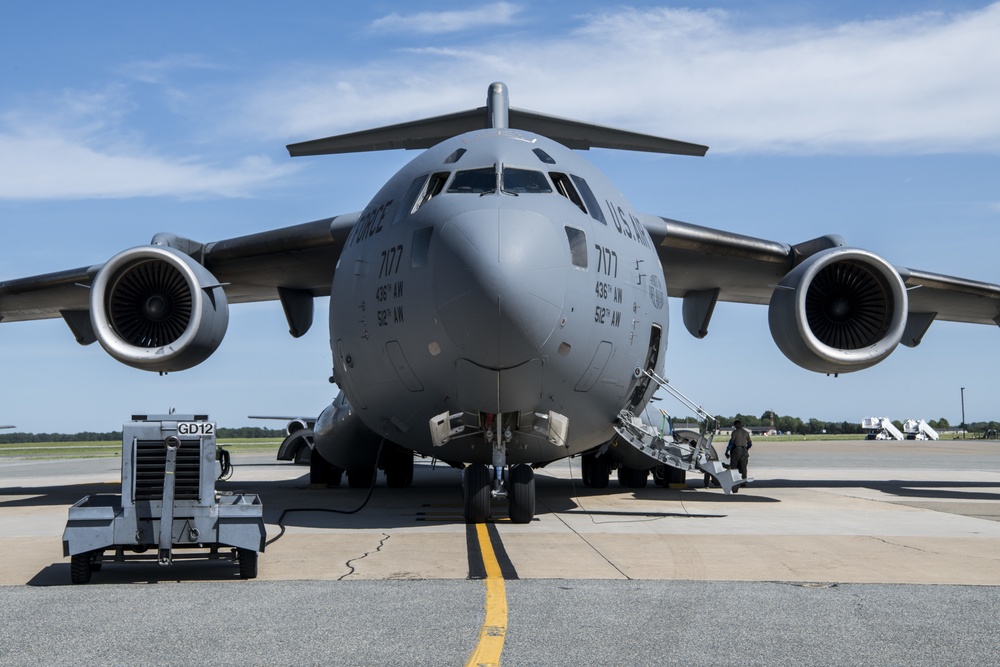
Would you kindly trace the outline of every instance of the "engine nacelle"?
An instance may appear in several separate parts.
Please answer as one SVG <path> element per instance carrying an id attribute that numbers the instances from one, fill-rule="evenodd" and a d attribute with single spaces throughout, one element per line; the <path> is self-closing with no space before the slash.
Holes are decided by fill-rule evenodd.
<path id="1" fill-rule="evenodd" d="M 819 252 L 809 257 L 784 277 L 772 294 L 769 309 L 769 323 L 772 336 L 782 353 L 795 364 L 812 371 L 833 374 L 862 370 L 882 361 L 895 349 L 903 336 L 908 309 L 907 292 L 902 279 L 894 268 L 882 258 L 866 250 L 840 247 Z"/>
<path id="2" fill-rule="evenodd" d="M 106 351 L 120 362 L 139 369 L 162 372 L 185 370 L 199 364 L 211 355 L 220 345 L 228 326 L 228 305 L 224 291 L 212 274 L 188 255 L 169 247 L 143 246 L 123 251 L 109 260 L 98 273 L 91 288 L 90 307 L 92 325 L 97 338 Z"/>
<path id="3" fill-rule="evenodd" d="M 303 430 L 312 430 L 312 426 L 313 420 L 309 420 L 302 418 L 296 418 L 289 421 L 286 425 L 285 431 L 287 436 Z"/>
<path id="4" fill-rule="evenodd" d="M 376 458 L 382 438 L 364 424 L 352 408 L 342 391 L 330 406 L 325 409 L 317 419 L 314 428 L 314 448 L 328 462 L 346 470 L 365 468 L 376 465 Z"/>

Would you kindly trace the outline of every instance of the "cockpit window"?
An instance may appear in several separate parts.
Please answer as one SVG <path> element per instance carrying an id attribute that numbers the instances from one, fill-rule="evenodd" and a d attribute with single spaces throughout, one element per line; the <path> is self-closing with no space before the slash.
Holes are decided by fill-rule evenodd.
<path id="1" fill-rule="evenodd" d="M 517 194 L 551 193 L 552 190 L 547 180 L 542 172 L 513 168 L 504 168 L 502 174 L 503 192 Z"/>
<path id="2" fill-rule="evenodd" d="M 552 180 L 556 188 L 557 192 L 571 201 L 583 212 L 587 213 L 586 209 L 580 196 L 568 175 L 563 173 L 551 172 L 549 175 Z"/>
<path id="3" fill-rule="evenodd" d="M 590 214 L 594 219 L 603 224 L 607 224 L 606 220 L 594 194 L 585 180 L 581 177 L 575 175 L 571 175 L 572 180 L 576 185 L 585 202 Z"/>
<path id="4" fill-rule="evenodd" d="M 392 224 L 395 225 L 404 219 L 418 207 L 417 201 L 429 177 L 425 174 L 414 179 L 408 188 L 393 217 Z"/>
<path id="5" fill-rule="evenodd" d="M 455 174 L 447 193 L 463 193 L 484 194 L 496 192 L 496 166 L 491 166 L 483 168 L 459 171 Z"/>
<path id="6" fill-rule="evenodd" d="M 538 157 L 540 161 L 546 164 L 556 164 L 555 160 L 546 152 L 540 148 L 533 149 L 533 153 Z"/>
<path id="7" fill-rule="evenodd" d="M 452 164 L 457 162 L 467 151 L 465 148 L 459 148 L 449 155 L 444 161 L 445 164 Z"/>
<path id="8" fill-rule="evenodd" d="M 450 172 L 439 172 L 430 176 L 407 212 L 412 215 L 422 206 L 436 196 L 441 193 L 445 183 L 450 175 Z M 411 189 L 420 180 L 419 178 L 411 185 Z"/>

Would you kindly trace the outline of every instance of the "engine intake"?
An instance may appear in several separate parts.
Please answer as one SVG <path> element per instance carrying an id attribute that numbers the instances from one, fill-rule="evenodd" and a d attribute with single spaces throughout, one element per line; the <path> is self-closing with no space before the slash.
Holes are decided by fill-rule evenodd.
<path id="1" fill-rule="evenodd" d="M 773 339 L 785 356 L 794 363 L 811 371 L 827 373 L 843 373 L 867 368 L 885 359 L 902 339 L 908 307 L 906 288 L 897 271 L 882 258 L 866 250 L 839 247 L 823 251 L 811 256 L 784 277 L 772 294 L 769 310 L 769 325 Z"/>
<path id="2" fill-rule="evenodd" d="M 108 353 L 122 363 L 144 370 L 163 372 L 183 370 L 195 366 L 209 357 L 220 345 L 228 325 L 228 305 L 224 291 L 212 274 L 188 255 L 170 247 L 144 246 L 123 251 L 107 262 L 97 274 L 91 289 L 91 320 L 97 339 Z"/>

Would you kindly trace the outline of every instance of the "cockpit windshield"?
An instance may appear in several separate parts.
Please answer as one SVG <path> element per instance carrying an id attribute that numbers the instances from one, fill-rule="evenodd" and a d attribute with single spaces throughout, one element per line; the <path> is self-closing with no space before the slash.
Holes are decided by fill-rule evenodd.
<path id="1" fill-rule="evenodd" d="M 455 175 L 447 191 L 449 193 L 463 193 L 484 194 L 496 192 L 497 182 L 495 165 L 489 167 L 458 171 Z"/>
<path id="2" fill-rule="evenodd" d="M 523 169 L 505 167 L 502 172 L 502 192 L 507 193 L 520 194 L 551 193 L 552 189 L 542 172 Z"/>
<path id="3" fill-rule="evenodd" d="M 501 173 L 501 179 L 502 183 L 501 192 L 514 195 L 542 193 L 552 193 L 553 189 L 543 172 L 519 168 L 503 167 Z M 493 194 L 497 192 L 497 171 L 496 166 L 465 170 L 456 172 L 446 192 L 451 193 Z"/>

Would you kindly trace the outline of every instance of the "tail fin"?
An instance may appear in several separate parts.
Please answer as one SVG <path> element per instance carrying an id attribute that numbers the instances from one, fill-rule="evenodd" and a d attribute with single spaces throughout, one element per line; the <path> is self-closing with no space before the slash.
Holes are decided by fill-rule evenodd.
<path id="1" fill-rule="evenodd" d="M 507 88 L 505 84 L 497 82 L 489 86 L 486 106 L 466 111 L 287 145 L 291 157 L 401 149 L 425 149 L 452 137 L 475 130 L 494 128 L 515 128 L 542 135 L 573 149 L 603 148 L 695 156 L 704 156 L 708 150 L 707 146 L 611 128 L 509 107 Z"/>

